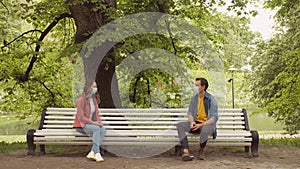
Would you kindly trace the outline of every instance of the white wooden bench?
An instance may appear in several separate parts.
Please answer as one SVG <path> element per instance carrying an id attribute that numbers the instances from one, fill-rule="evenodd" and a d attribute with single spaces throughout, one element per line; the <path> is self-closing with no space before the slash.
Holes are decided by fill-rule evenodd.
<path id="1" fill-rule="evenodd" d="M 129 146 L 168 146 L 168 148 L 176 147 L 177 154 L 180 154 L 178 147 L 179 141 L 175 124 L 181 121 L 187 121 L 187 109 L 99 109 L 102 121 L 107 131 L 106 137 L 100 147 L 113 146 L 121 146 L 129 149 Z M 28 154 L 31 155 L 35 153 L 36 145 L 40 145 L 40 149 L 41 153 L 45 153 L 45 145 L 92 145 L 91 137 L 85 134 L 80 133 L 73 129 L 73 124 L 76 113 L 76 108 L 48 108 L 43 110 L 39 128 L 38 130 L 30 129 L 27 133 Z M 253 157 L 258 157 L 258 149 L 259 137 L 257 131 L 251 131 L 249 128 L 248 117 L 245 109 L 219 109 L 219 120 L 217 124 L 217 138 L 215 139 L 210 138 L 207 144 L 209 146 L 240 146 L 245 147 L 245 152 L 249 153 L 251 148 L 251 153 Z M 189 142 L 199 144 L 198 142 L 199 136 L 191 134 L 189 134 Z"/>

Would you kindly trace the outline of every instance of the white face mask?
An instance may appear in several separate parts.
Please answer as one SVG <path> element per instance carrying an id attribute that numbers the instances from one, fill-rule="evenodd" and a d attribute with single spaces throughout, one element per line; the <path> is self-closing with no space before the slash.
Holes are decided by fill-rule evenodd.
<path id="1" fill-rule="evenodd" d="M 97 87 L 96 87 L 92 89 L 92 94 L 96 94 L 97 92 Z"/>
<path id="2" fill-rule="evenodd" d="M 198 94 L 199 92 L 199 88 L 196 86 L 193 87 L 194 94 Z"/>

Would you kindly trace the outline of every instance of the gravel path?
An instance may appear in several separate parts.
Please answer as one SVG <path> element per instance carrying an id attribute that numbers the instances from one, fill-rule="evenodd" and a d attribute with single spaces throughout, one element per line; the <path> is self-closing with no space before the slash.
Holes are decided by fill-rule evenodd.
<path id="1" fill-rule="evenodd" d="M 260 145 L 259 150 L 259 157 L 254 159 L 243 152 L 243 149 L 230 147 L 229 148 L 213 147 L 208 147 L 208 151 L 207 160 L 203 161 L 195 160 L 188 162 L 183 162 L 180 157 L 174 155 L 174 152 L 169 152 L 158 156 L 145 158 L 134 158 L 116 157 L 108 154 L 104 155 L 105 161 L 98 163 L 85 159 L 85 153 L 64 155 L 60 154 L 49 154 L 41 156 L 38 155 L 34 156 L 27 156 L 25 151 L 15 151 L 8 154 L 0 154 L 0 169 L 17 169 L 21 168 L 32 169 L 79 169 L 90 168 L 113 169 L 193 169 L 191 168 L 212 169 L 216 168 L 223 169 L 300 169 L 300 148 L 298 148 L 287 146 L 276 146 Z"/>

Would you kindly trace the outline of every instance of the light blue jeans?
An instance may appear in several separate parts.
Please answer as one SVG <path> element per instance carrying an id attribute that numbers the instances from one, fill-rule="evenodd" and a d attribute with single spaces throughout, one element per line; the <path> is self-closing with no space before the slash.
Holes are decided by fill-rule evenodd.
<path id="1" fill-rule="evenodd" d="M 87 134 L 92 134 L 92 138 L 93 142 L 92 151 L 94 151 L 96 153 L 100 152 L 100 148 L 99 148 L 106 134 L 106 128 L 102 127 L 92 124 L 86 124 L 85 127 L 81 128 L 76 128 L 76 131 Z"/>

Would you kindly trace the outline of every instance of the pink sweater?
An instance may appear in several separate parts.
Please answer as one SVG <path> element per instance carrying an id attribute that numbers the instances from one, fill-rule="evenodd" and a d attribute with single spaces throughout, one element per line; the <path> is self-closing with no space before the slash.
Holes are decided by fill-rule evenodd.
<path id="1" fill-rule="evenodd" d="M 77 112 L 74 123 L 73 127 L 76 128 L 81 128 L 85 126 L 85 124 L 90 124 L 93 122 L 90 117 L 91 115 L 91 107 L 89 102 L 85 103 L 84 99 L 84 95 L 81 95 L 78 100 L 77 103 Z M 98 99 L 96 96 L 94 99 L 95 111 L 93 120 L 94 119 L 96 119 L 96 121 L 101 122 L 101 120 L 99 116 L 98 103 Z"/>

